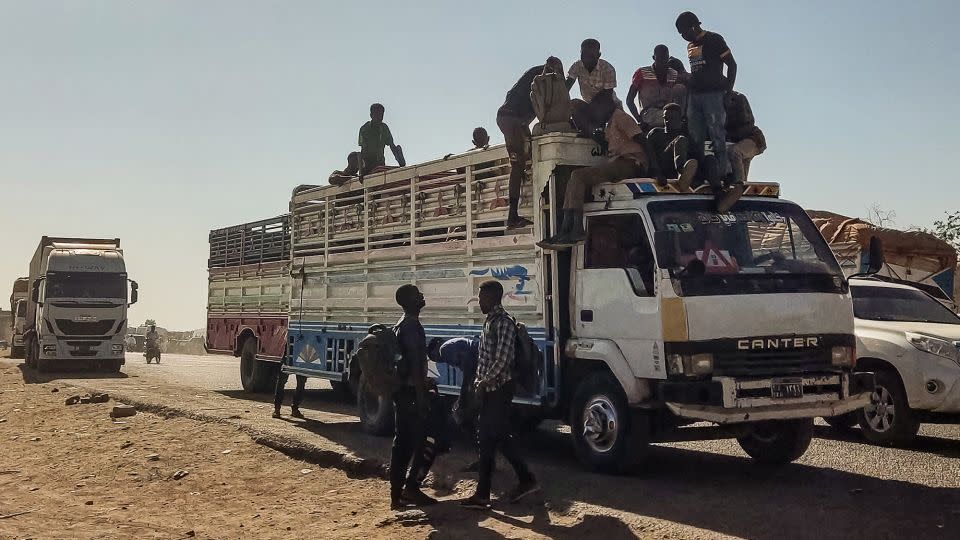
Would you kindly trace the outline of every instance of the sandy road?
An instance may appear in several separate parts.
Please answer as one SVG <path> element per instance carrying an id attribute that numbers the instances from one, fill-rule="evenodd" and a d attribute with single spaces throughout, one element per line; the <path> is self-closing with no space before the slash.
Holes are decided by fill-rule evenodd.
<path id="1" fill-rule="evenodd" d="M 927 537 L 960 538 L 960 426 L 924 426 L 916 445 L 910 449 L 877 448 L 864 443 L 855 435 L 840 436 L 821 425 L 809 452 L 795 465 L 770 469 L 753 464 L 732 440 L 658 445 L 648 465 L 630 477 L 611 477 L 585 473 L 576 464 L 569 446 L 569 435 L 551 425 L 531 434 L 524 443 L 545 489 L 542 501 L 517 509 L 504 506 L 489 516 L 469 515 L 470 529 L 459 528 L 464 516 L 449 502 L 428 512 L 429 524 L 423 531 L 443 537 L 454 532 L 476 538 L 558 536 L 709 538 L 720 536 L 755 538 Z M 74 383 L 128 394 L 142 401 L 161 403 L 241 424 L 254 431 L 274 433 L 372 462 L 385 460 L 389 441 L 361 433 L 351 405 L 338 400 L 323 382 L 311 381 L 306 404 L 308 422 L 269 419 L 269 396 L 249 396 L 240 392 L 235 358 L 168 355 L 160 366 L 143 364 L 142 358 L 131 354 L 120 378 L 99 378 L 65 374 L 28 379 L 36 383 Z M 468 494 L 472 480 L 456 471 L 471 455 L 463 449 L 441 459 L 438 469 L 437 493 L 447 500 Z M 497 488 L 508 489 L 512 480 L 505 474 L 497 478 Z M 385 505 L 377 500 L 364 503 Z"/>

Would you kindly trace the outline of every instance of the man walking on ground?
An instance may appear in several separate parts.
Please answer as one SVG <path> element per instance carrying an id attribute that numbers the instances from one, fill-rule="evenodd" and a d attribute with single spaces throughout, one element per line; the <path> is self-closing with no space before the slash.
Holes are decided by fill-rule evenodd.
<path id="1" fill-rule="evenodd" d="M 532 221 L 519 215 L 518 211 L 521 189 L 527 158 L 527 145 L 531 136 L 529 126 L 535 117 L 535 112 L 530 93 L 534 78 L 544 72 L 545 64 L 532 67 L 527 70 L 507 93 L 503 104 L 497 112 L 497 125 L 503 134 L 510 163 L 509 190 L 509 207 L 508 216 L 505 226 L 508 231 L 532 226 Z"/>
<path id="2" fill-rule="evenodd" d="M 724 94 L 734 87 L 737 71 L 737 65 L 730 50 L 722 36 L 702 29 L 701 23 L 696 15 L 689 11 L 679 14 L 675 25 L 679 33 L 688 43 L 687 50 L 690 64 L 689 95 L 687 118 L 691 141 L 694 145 L 694 151 L 700 160 L 700 167 L 705 170 L 709 182 L 714 189 L 718 210 L 725 213 L 738 199 L 743 192 L 743 185 L 735 183 L 724 188 L 721 178 L 728 169 L 726 146 Z M 724 76 L 724 64 L 728 70 Z"/>
<path id="3" fill-rule="evenodd" d="M 361 157 L 360 175 L 363 176 L 370 173 L 374 168 L 385 165 L 384 147 L 389 146 L 399 166 L 403 167 L 406 163 L 400 146 L 395 144 L 390 129 L 383 121 L 385 109 L 381 103 L 375 103 L 370 106 L 370 120 L 361 127 L 359 133 L 360 159 Z"/>
<path id="4" fill-rule="evenodd" d="M 480 404 L 478 423 L 480 452 L 479 478 L 475 494 L 460 502 L 462 506 L 480 509 L 489 509 L 492 477 L 496 451 L 500 451 L 514 469 L 519 481 L 508 497 L 511 503 L 539 490 L 540 486 L 520 455 L 510 428 L 511 405 L 514 391 L 512 374 L 516 351 L 516 322 L 504 309 L 501 304 L 503 293 L 502 285 L 497 281 L 487 281 L 480 286 L 479 305 L 486 318 L 481 338 L 475 386 Z"/>
<path id="5" fill-rule="evenodd" d="M 682 191 L 689 189 L 698 167 L 697 159 L 691 159 L 689 152 L 689 140 L 683 129 L 683 109 L 677 103 L 670 103 L 663 107 L 662 113 L 664 126 L 652 129 L 647 135 L 654 158 L 658 163 L 661 171 L 666 178 L 678 178 L 677 188 Z"/>
<path id="6" fill-rule="evenodd" d="M 284 399 L 285 387 L 288 381 L 289 374 L 278 369 L 277 380 L 275 390 L 273 418 L 281 418 L 281 407 Z M 291 417 L 303 419 L 304 417 L 299 408 L 305 389 L 307 377 L 302 375 L 296 374 L 296 386 L 293 397 L 291 409 Z"/>
<path id="7" fill-rule="evenodd" d="M 740 183 L 745 183 L 748 178 L 749 170 L 752 159 L 763 152 L 767 147 L 764 134 L 756 124 L 749 102 L 744 94 L 734 91 L 729 91 L 725 97 L 727 150 L 734 181 Z"/>
<path id="8" fill-rule="evenodd" d="M 391 509 L 400 509 L 414 505 L 421 506 L 438 502 L 420 490 L 416 472 L 421 469 L 424 456 L 422 449 L 425 434 L 424 427 L 428 408 L 426 340 L 424 330 L 419 320 L 419 313 L 425 305 L 424 296 L 415 285 L 407 284 L 397 288 L 395 299 L 404 312 L 395 328 L 400 349 L 402 374 L 405 378 L 404 384 L 394 392 L 393 399 L 395 414 L 395 433 L 391 453 L 390 472 L 391 494 Z"/>
<path id="9" fill-rule="evenodd" d="M 605 60 L 601 59 L 601 52 L 599 40 L 590 38 L 585 40 L 581 44 L 581 50 L 580 59 L 572 64 L 568 73 L 566 83 L 569 90 L 575 82 L 578 82 L 582 99 L 571 99 L 572 116 L 574 123 L 581 134 L 590 136 L 596 128 L 603 128 L 594 122 L 595 113 L 591 111 L 591 103 L 598 93 L 606 90 L 613 91 L 617 85 L 615 68 Z M 614 102 L 618 101 L 614 93 Z"/>
<path id="10" fill-rule="evenodd" d="M 655 46 L 652 65 L 640 68 L 634 73 L 627 97 L 627 104 L 628 108 L 645 133 L 654 128 L 663 127 L 663 107 L 669 103 L 675 103 L 685 108 L 687 97 L 687 88 L 679 82 L 680 73 L 669 66 L 670 58 L 669 50 L 665 44 Z M 641 107 L 638 111 L 636 103 L 638 97 Z"/>
<path id="11" fill-rule="evenodd" d="M 600 125 L 606 124 L 605 133 L 609 159 L 601 164 L 574 170 L 567 183 L 563 202 L 562 221 L 555 235 L 536 244 L 544 249 L 553 250 L 565 249 L 583 241 L 586 235 L 583 226 L 583 207 L 586 190 L 598 184 L 651 175 L 657 178 L 659 184 L 666 185 L 666 179 L 662 174 L 656 161 L 649 158 L 652 154 L 647 137 L 635 120 L 613 101 L 612 93 L 601 93 L 595 99 Z"/>

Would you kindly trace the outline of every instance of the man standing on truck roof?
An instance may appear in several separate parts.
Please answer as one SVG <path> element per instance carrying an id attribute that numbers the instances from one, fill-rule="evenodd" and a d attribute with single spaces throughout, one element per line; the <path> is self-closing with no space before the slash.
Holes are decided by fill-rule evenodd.
<path id="1" fill-rule="evenodd" d="M 685 108 L 686 103 L 687 88 L 680 80 L 681 74 L 669 66 L 670 58 L 669 48 L 665 45 L 661 44 L 655 47 L 652 65 L 640 68 L 634 73 L 627 97 L 627 106 L 631 113 L 646 133 L 652 129 L 663 126 L 663 107 L 669 103 L 676 103 Z M 638 97 L 641 108 L 637 109 L 637 101 Z"/>
<path id="2" fill-rule="evenodd" d="M 734 88 L 737 72 L 737 64 L 722 35 L 704 30 L 698 17 L 688 10 L 677 17 L 675 25 L 679 33 L 688 43 L 687 49 L 691 72 L 689 80 L 689 98 L 687 108 L 687 118 L 691 141 L 694 145 L 694 151 L 700 160 L 700 167 L 706 171 L 708 180 L 713 187 L 719 211 L 725 212 L 737 201 L 745 188 L 741 183 L 735 183 L 724 187 L 721 178 L 728 169 L 726 146 L 726 112 L 724 104 L 724 94 Z M 725 64 L 727 68 L 726 76 L 723 69 Z"/>
<path id="3" fill-rule="evenodd" d="M 424 296 L 418 288 L 410 283 L 397 288 L 395 299 L 404 312 L 394 329 L 397 335 L 403 367 L 406 371 L 404 384 L 392 395 L 395 414 L 395 431 L 390 461 L 391 508 L 396 510 L 415 505 L 420 506 L 438 502 L 420 490 L 416 472 L 422 469 L 425 458 L 423 447 L 425 435 L 424 426 L 429 406 L 427 392 L 428 381 L 425 331 L 419 320 L 419 313 L 425 305 Z"/>
<path id="4" fill-rule="evenodd" d="M 288 381 L 289 374 L 280 369 L 277 372 L 277 379 L 275 389 L 273 418 L 281 418 L 281 407 L 284 399 L 285 387 Z M 307 377 L 303 375 L 295 374 L 296 380 L 296 384 L 291 407 L 291 417 L 303 419 L 305 417 L 299 409 L 305 389 Z"/>
<path id="5" fill-rule="evenodd" d="M 565 249 L 583 241 L 586 235 L 583 226 L 583 207 L 586 190 L 598 184 L 654 175 L 662 186 L 667 183 L 656 160 L 649 157 L 653 154 L 647 138 L 637 122 L 613 101 L 612 92 L 598 94 L 594 101 L 601 125 L 606 124 L 605 133 L 610 158 L 604 163 L 574 170 L 567 183 L 563 202 L 562 221 L 555 235 L 536 244 L 544 249 L 553 250 Z"/>
<path id="6" fill-rule="evenodd" d="M 482 283 L 479 292 L 479 305 L 486 318 L 480 340 L 476 380 L 475 385 L 480 405 L 478 424 L 480 451 L 479 478 L 475 494 L 460 502 L 463 507 L 489 509 L 492 475 L 496 451 L 500 451 L 508 461 L 517 475 L 519 482 L 509 495 L 510 502 L 515 502 L 526 496 L 539 490 L 540 486 L 520 454 L 511 431 L 510 418 L 515 385 L 512 376 L 516 350 L 517 323 L 502 307 L 503 286 L 497 281 L 492 280 Z"/>
<path id="7" fill-rule="evenodd" d="M 725 97 L 727 150 L 734 180 L 739 183 L 746 183 L 752 159 L 763 152 L 766 148 L 766 141 L 763 132 L 756 126 L 754 116 L 747 98 L 744 94 L 730 90 Z"/>
<path id="8" fill-rule="evenodd" d="M 545 64 L 532 67 L 526 71 L 507 93 L 503 104 L 497 111 L 497 125 L 503 134 L 510 163 L 509 190 L 509 206 L 508 217 L 505 224 L 506 230 L 514 230 L 532 226 L 532 221 L 520 216 L 518 211 L 521 189 L 528 153 L 527 147 L 531 136 L 529 126 L 535 117 L 535 112 L 530 93 L 534 78 L 544 72 L 545 68 L 562 71 L 562 65 L 558 59 L 551 57 Z"/>
<path id="9" fill-rule="evenodd" d="M 596 128 L 603 127 L 597 125 L 594 119 L 596 114 L 590 105 L 598 94 L 606 90 L 613 92 L 617 85 L 615 68 L 605 60 L 601 59 L 601 49 L 599 40 L 588 38 L 581 43 L 580 59 L 572 64 L 568 73 L 566 82 L 568 89 L 572 87 L 574 82 L 578 82 L 582 99 L 571 99 L 572 114 L 574 123 L 579 131 L 585 135 L 590 136 Z M 614 94 L 615 103 L 619 101 Z"/>
<path id="10" fill-rule="evenodd" d="M 375 103 L 370 106 L 370 120 L 360 128 L 359 135 L 360 157 L 361 161 L 360 172 L 361 176 L 368 174 L 376 167 L 385 165 L 384 147 L 389 146 L 399 166 L 403 167 L 406 163 L 400 146 L 395 144 L 390 129 L 383 121 L 385 109 L 381 103 Z"/>

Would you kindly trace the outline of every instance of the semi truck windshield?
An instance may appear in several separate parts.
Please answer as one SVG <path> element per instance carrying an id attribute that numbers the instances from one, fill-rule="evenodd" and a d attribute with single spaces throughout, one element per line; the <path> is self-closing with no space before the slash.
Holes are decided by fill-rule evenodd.
<path id="1" fill-rule="evenodd" d="M 687 296 L 787 292 L 841 292 L 845 286 L 841 272 L 829 248 L 812 222 L 802 209 L 792 204 L 763 201 L 740 201 L 733 212 L 717 213 L 711 201 L 653 201 L 648 205 L 655 229 L 659 267 L 670 270 L 680 293 Z"/>
<path id="2" fill-rule="evenodd" d="M 126 277 L 122 274 L 114 273 L 86 272 L 57 272 L 48 274 L 45 287 L 45 298 L 50 299 L 60 298 L 83 299 L 127 299 Z"/>

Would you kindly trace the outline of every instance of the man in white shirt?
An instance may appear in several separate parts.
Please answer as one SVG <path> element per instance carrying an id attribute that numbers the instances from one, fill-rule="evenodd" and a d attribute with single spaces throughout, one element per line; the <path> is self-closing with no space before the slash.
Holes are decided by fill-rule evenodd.
<path id="1" fill-rule="evenodd" d="M 597 94 L 605 90 L 613 91 L 617 86 L 615 68 L 608 62 L 602 59 L 599 41 L 592 38 L 582 41 L 580 59 L 572 64 L 568 72 L 566 84 L 568 88 L 572 88 L 574 82 L 578 82 L 582 99 L 575 99 L 571 100 L 574 124 L 582 134 L 590 135 L 598 126 L 592 109 L 589 105 Z M 619 102 L 614 93 L 615 102 Z"/>

